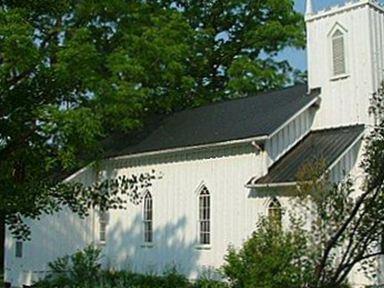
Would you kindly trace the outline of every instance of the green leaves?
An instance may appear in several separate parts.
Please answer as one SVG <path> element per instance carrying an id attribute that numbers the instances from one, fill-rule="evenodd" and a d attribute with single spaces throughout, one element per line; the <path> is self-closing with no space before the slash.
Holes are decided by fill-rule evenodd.
<path id="1" fill-rule="evenodd" d="M 310 287 L 305 285 L 310 283 L 312 269 L 311 262 L 307 260 L 311 254 L 306 232 L 298 228 L 288 232 L 277 229 L 273 222 L 263 219 L 259 224 L 256 231 L 249 240 L 247 240 L 239 251 L 230 248 L 225 258 L 226 262 L 223 268 L 224 273 L 231 283 L 230 287 L 256 287 L 264 288 L 285 287 L 289 288 Z"/>
<path id="2" fill-rule="evenodd" d="M 176 7 L 185 17 L 190 25 L 194 30 L 193 55 L 190 61 L 190 74 L 196 80 L 197 86 L 192 92 L 194 104 L 197 105 L 226 98 L 237 97 L 247 94 L 282 87 L 291 81 L 291 66 L 287 63 L 278 61 L 274 58 L 278 52 L 287 47 L 303 48 L 305 44 L 304 33 L 304 23 L 302 15 L 293 10 L 293 1 L 289 0 L 279 1 L 274 0 L 262 1 L 231 0 L 223 1 L 214 0 L 208 1 L 171 1 L 163 0 L 159 1 L 163 7 Z"/>
<path id="3" fill-rule="evenodd" d="M 17 10 L 9 12 L 1 11 L 0 14 L 0 45 L 1 51 L 0 80 L 2 84 L 1 91 L 2 91 L 6 88 L 12 88 L 13 81 L 11 80 L 20 75 L 26 73 L 32 69 L 34 69 L 40 58 L 40 54 L 34 43 L 33 30 L 33 26 L 24 19 L 21 12 Z"/>
<path id="4" fill-rule="evenodd" d="M 245 56 L 236 59 L 228 71 L 230 79 L 228 83 L 228 88 L 232 95 L 237 96 L 242 96 L 257 91 L 261 91 L 269 89 L 276 89 L 283 86 L 286 83 L 290 70 L 289 64 L 285 61 L 281 62 L 277 62 L 271 59 L 253 61 L 249 58 Z"/>
<path id="5" fill-rule="evenodd" d="M 0 214 L 18 227 L 22 227 L 22 216 L 36 218 L 42 213 L 52 213 L 59 208 L 48 192 L 61 177 L 103 156 L 101 141 L 113 133 L 129 132 L 142 127 L 146 119 L 156 114 L 164 114 L 202 104 L 282 86 L 290 81 L 290 68 L 288 63 L 275 61 L 273 57 L 280 49 L 290 46 L 299 47 L 303 41 L 302 16 L 293 11 L 291 0 L 263 1 L 229 0 L 225 1 L 161 1 L 121 0 L 101 1 L 90 0 L 24 1 L 7 0 L 0 3 L 0 124 L 0 177 Z"/>

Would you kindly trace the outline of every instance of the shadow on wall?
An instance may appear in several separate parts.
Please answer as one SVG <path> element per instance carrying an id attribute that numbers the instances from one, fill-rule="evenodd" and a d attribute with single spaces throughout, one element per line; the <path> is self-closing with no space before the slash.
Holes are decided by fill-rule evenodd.
<path id="1" fill-rule="evenodd" d="M 173 268 L 191 278 L 196 278 L 204 272 L 212 269 L 208 266 L 199 267 L 198 263 L 202 253 L 209 253 L 211 251 L 199 250 L 195 241 L 187 241 L 186 236 L 187 217 L 171 221 L 166 225 L 153 229 L 153 244 L 145 244 L 143 240 L 143 224 L 141 215 L 137 215 L 127 229 L 121 213 L 130 213 L 126 211 L 110 211 L 120 215 L 115 222 L 108 225 L 106 245 L 102 246 L 103 262 L 105 268 L 117 270 L 130 270 L 142 273 L 160 274 Z M 44 276 L 47 269 L 47 263 L 65 255 L 69 255 L 92 243 L 92 232 L 87 219 L 79 221 L 78 217 L 63 217 L 63 213 L 46 217 L 36 224 L 33 224 L 33 237 L 31 242 L 25 243 L 23 258 L 14 258 L 14 242 L 10 248 L 11 260 L 7 280 L 15 285 L 30 285 L 35 281 Z"/>
<path id="2" fill-rule="evenodd" d="M 199 268 L 198 264 L 201 253 L 209 253 L 209 251 L 199 250 L 195 242 L 187 242 L 185 234 L 187 222 L 186 216 L 153 230 L 154 244 L 144 244 L 142 229 L 143 223 L 139 215 L 134 218 L 129 230 L 123 227 L 124 218 L 120 216 L 115 223 L 108 225 L 107 240 L 105 245 L 101 246 L 103 256 L 102 260 L 104 268 L 116 270 L 129 270 L 141 273 L 160 274 L 174 268 L 180 273 L 192 278 L 196 278 L 207 271 L 214 271 L 209 266 Z M 24 244 L 24 253 L 23 258 L 12 258 L 8 272 L 7 281 L 17 286 L 30 285 L 45 275 L 47 270 L 47 263 L 65 255 L 70 255 L 90 244 L 93 240 L 84 238 L 87 232 L 83 226 L 87 225 L 87 220 L 70 220 L 64 228 L 57 220 L 63 221 L 62 215 L 45 217 L 50 219 L 42 219 L 39 225 L 34 224 L 33 241 Z M 14 242 L 10 248 L 10 252 L 14 257 Z"/>
<path id="3" fill-rule="evenodd" d="M 107 228 L 107 240 L 105 245 L 101 246 L 103 255 L 103 263 L 106 268 L 121 270 L 127 269 L 143 273 L 162 273 L 168 269 L 175 268 L 180 272 L 191 278 L 195 278 L 207 271 L 214 273 L 211 267 L 215 264 L 210 250 L 201 250 L 197 243 L 195 232 L 197 223 L 180 209 L 183 212 L 176 217 L 171 216 L 174 211 L 169 213 L 156 210 L 160 213 L 170 214 L 166 217 L 154 217 L 153 229 L 153 244 L 144 243 L 142 208 L 143 202 L 137 205 L 129 203 L 127 210 L 111 210 Z M 48 263 L 66 255 L 70 255 L 92 243 L 99 245 L 99 218 L 92 213 L 87 219 L 81 219 L 66 209 L 58 214 L 44 216 L 38 221 L 30 221 L 32 232 L 32 241 L 24 243 L 23 258 L 15 258 L 15 240 L 11 239 L 7 244 L 7 281 L 19 286 L 24 284 L 29 285 L 45 275 Z M 113 178 L 119 170 L 114 167 L 107 167 L 104 171 L 104 177 Z M 94 180 L 85 174 L 73 180 L 82 182 L 86 185 L 90 185 Z M 162 222 L 156 222 L 156 219 L 162 219 Z M 175 205 L 183 205 L 183 203 L 175 203 Z"/>
<path id="4" fill-rule="evenodd" d="M 142 273 L 160 274 L 173 268 L 191 278 L 195 278 L 206 270 L 211 270 L 207 267 L 199 267 L 198 263 L 202 253 L 206 253 L 208 251 L 199 250 L 195 241 L 191 242 L 187 240 L 186 229 L 188 223 L 186 217 L 171 221 L 165 225 L 153 230 L 153 243 L 144 243 L 143 226 L 142 218 L 137 215 L 132 222 L 129 229 L 124 229 L 124 218 L 120 217 L 116 222 L 108 226 L 108 238 L 103 250 L 104 257 L 103 261 L 106 268 L 121 270 L 130 270 Z"/>
<path id="5" fill-rule="evenodd" d="M 82 219 L 66 210 L 54 215 L 47 215 L 42 217 L 40 221 L 28 221 L 32 231 L 32 240 L 23 242 L 22 257 L 16 257 L 15 252 L 16 240 L 8 235 L 6 246 L 6 280 L 16 286 L 29 285 L 40 278 L 44 277 L 47 270 L 47 264 L 59 257 L 72 254 L 77 250 L 82 249 L 91 242 L 92 232 L 91 218 Z"/>

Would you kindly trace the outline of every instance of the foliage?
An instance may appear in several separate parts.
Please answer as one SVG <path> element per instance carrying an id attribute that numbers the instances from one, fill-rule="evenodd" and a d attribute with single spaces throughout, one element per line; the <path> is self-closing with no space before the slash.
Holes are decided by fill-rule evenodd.
<path id="1" fill-rule="evenodd" d="M 75 203 L 83 202 L 82 193 L 71 196 L 71 185 L 55 185 L 67 175 L 103 155 L 101 140 L 114 133 L 131 131 L 141 126 L 149 116 L 155 113 L 165 113 L 228 97 L 284 86 L 288 81 L 290 68 L 287 63 L 274 60 L 276 53 L 287 46 L 303 47 L 303 17 L 293 10 L 293 0 L 245 1 L 152 1 L 130 0 L 99 1 L 89 0 L 26 1 L 4 0 L 0 5 L 0 221 L 5 221 L 16 235 L 25 238 L 29 235 L 28 227 L 22 220 L 26 218 L 37 219 L 44 213 L 52 213 L 66 206 L 81 211 L 88 207 Z"/>
<path id="2" fill-rule="evenodd" d="M 347 176 L 342 182 L 335 184 L 330 182 L 324 161 L 309 164 L 303 168 L 300 174 L 301 179 L 307 179 L 299 184 L 298 199 L 294 205 L 302 207 L 290 216 L 297 219 L 304 217 L 298 213 L 303 213 L 307 219 L 308 244 L 312 247 L 314 263 L 313 270 L 314 287 L 339 287 L 345 283 L 349 274 L 358 264 L 365 270 L 368 277 L 375 276 L 371 255 L 376 256 L 378 234 L 372 231 L 366 230 L 367 219 L 362 219 L 369 214 L 370 207 L 359 207 L 359 203 L 362 199 L 357 195 L 355 190 L 357 183 Z M 369 245 L 365 242 L 366 236 L 374 241 Z"/>
<path id="3" fill-rule="evenodd" d="M 92 281 L 97 281 L 101 266 L 99 262 L 101 257 L 101 250 L 95 248 L 91 246 L 87 246 L 84 250 L 76 252 L 76 253 L 70 256 L 64 256 L 48 264 L 50 271 L 45 280 L 41 282 L 41 287 L 46 287 L 43 285 L 52 285 L 58 287 L 64 287 L 67 285 L 75 285 L 73 284 L 83 285 Z"/>
<path id="4" fill-rule="evenodd" d="M 159 0 L 162 7 L 174 7 L 181 12 L 195 32 L 191 62 L 188 70 L 198 84 L 192 93 L 194 100 L 203 103 L 224 98 L 237 96 L 255 92 L 279 88 L 290 82 L 292 69 L 288 62 L 275 60 L 277 53 L 287 47 L 304 47 L 304 23 L 302 15 L 293 10 L 294 0 L 267 0 L 263 1 L 229 0 L 224 1 L 220 0 L 201 1 L 189 0 Z"/>
<path id="5" fill-rule="evenodd" d="M 174 269 L 167 270 L 162 275 L 140 274 L 129 271 L 113 271 L 103 270 L 100 265 L 101 253 L 100 249 L 90 246 L 70 256 L 65 256 L 60 258 L 49 264 L 50 271 L 46 278 L 34 284 L 35 288 L 56 288 L 60 287 L 77 288 L 124 288 L 128 287 L 143 288 L 172 288 L 176 287 L 181 288 L 226 288 L 225 284 L 216 280 L 211 280 L 207 278 L 198 279 L 195 283 L 189 282 L 186 277 L 180 274 Z"/>
<path id="6" fill-rule="evenodd" d="M 236 251 L 234 248 L 230 248 L 225 258 L 226 262 L 223 267 L 223 271 L 230 283 L 230 287 L 236 288 L 245 287 L 266 288 L 285 287 L 289 288 L 304 287 L 303 283 L 309 283 L 311 279 L 312 266 L 311 257 L 312 252 L 308 244 L 307 234 L 298 226 L 288 232 L 282 231 L 281 228 L 272 221 L 267 219 L 262 219 L 252 237 L 245 242 L 240 250 Z"/>
<path id="7" fill-rule="evenodd" d="M 209 269 L 203 272 L 202 272 L 198 279 L 193 283 L 193 288 L 226 288 L 228 287 L 228 283 L 223 281 L 223 276 L 220 270 L 216 269 Z"/>
<path id="8" fill-rule="evenodd" d="M 1 1 L 0 12 L 0 198 L 0 219 L 4 219 L 16 235 L 25 238 L 29 233 L 28 227 L 22 222 L 24 218 L 38 219 L 43 213 L 52 213 L 67 205 L 76 212 L 89 209 L 82 194 L 89 196 L 87 192 L 71 193 L 72 185 L 56 184 L 76 169 L 100 158 L 102 154 L 100 143 L 103 138 L 116 130 L 125 131 L 138 126 L 146 110 L 156 98 L 156 103 L 171 102 L 174 94 L 184 95 L 184 90 L 191 86 L 192 81 L 185 71 L 189 37 L 193 34 L 177 11 L 156 10 L 142 1 L 75 1 L 69 0 L 47 1 L 8 1 Z M 139 187 L 139 182 L 132 178 L 128 181 Z M 108 196 L 99 191 L 98 195 Z"/>

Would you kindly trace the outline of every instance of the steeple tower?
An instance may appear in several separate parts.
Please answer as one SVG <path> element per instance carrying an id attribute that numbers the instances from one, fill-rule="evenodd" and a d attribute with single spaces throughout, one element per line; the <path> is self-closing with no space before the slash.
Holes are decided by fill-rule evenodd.
<path id="1" fill-rule="evenodd" d="M 305 15 L 312 15 L 313 13 L 313 5 L 312 0 L 306 0 L 306 10 Z"/>
<path id="2" fill-rule="evenodd" d="M 340 1 L 344 5 L 337 5 L 318 11 L 313 7 L 318 3 L 313 0 L 306 0 L 306 13 L 308 72 L 308 90 L 321 87 L 321 107 L 316 114 L 314 129 L 321 129 L 343 125 L 348 126 L 356 123 L 373 124 L 373 120 L 367 111 L 369 111 L 371 95 L 378 90 L 384 78 L 384 48 L 381 44 L 384 36 L 384 32 L 380 25 L 384 20 L 384 7 L 380 6 L 378 0 L 368 0 Z"/>

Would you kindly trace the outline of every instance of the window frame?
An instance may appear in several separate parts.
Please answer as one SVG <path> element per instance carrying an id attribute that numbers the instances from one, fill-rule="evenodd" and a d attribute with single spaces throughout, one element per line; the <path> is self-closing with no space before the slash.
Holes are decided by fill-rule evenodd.
<path id="1" fill-rule="evenodd" d="M 197 203 L 198 207 L 197 235 L 197 242 L 198 248 L 203 249 L 209 249 L 211 245 L 212 241 L 212 207 L 211 194 L 209 190 L 206 186 L 202 186 L 199 190 Z"/>
<path id="2" fill-rule="evenodd" d="M 153 245 L 154 241 L 153 224 L 153 199 L 152 194 L 148 191 L 147 190 L 143 199 L 143 235 L 143 240 L 144 246 L 149 246 Z"/>
<path id="3" fill-rule="evenodd" d="M 283 223 L 283 209 L 280 201 L 276 198 L 272 198 L 268 204 L 267 213 L 268 220 L 272 223 L 273 222 L 277 223 L 277 227 L 281 228 Z"/>

